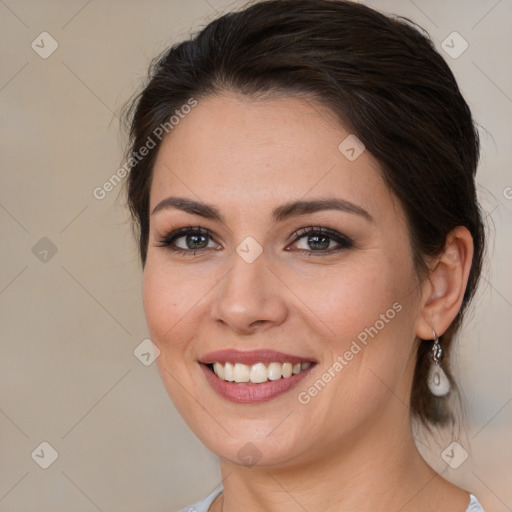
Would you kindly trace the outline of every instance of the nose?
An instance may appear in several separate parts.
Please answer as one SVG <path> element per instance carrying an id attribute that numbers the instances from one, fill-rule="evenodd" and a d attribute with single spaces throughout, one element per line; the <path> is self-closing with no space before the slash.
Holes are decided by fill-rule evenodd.
<path id="1" fill-rule="evenodd" d="M 249 334 L 283 324 L 288 314 L 288 310 L 285 300 L 282 284 L 269 269 L 263 252 L 253 263 L 247 263 L 236 252 L 233 256 L 232 267 L 216 288 L 217 292 L 214 298 L 211 310 L 212 319 L 217 323 L 229 328 L 238 334 Z"/>

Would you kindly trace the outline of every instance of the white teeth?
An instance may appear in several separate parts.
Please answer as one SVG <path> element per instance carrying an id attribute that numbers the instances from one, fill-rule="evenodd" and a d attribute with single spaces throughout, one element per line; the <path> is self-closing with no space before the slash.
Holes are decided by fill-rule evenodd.
<path id="1" fill-rule="evenodd" d="M 247 365 L 239 363 L 235 363 L 233 373 L 234 380 L 235 382 L 240 383 L 245 382 L 249 382 L 250 378 L 250 369 Z"/>
<path id="2" fill-rule="evenodd" d="M 273 362 L 269 364 L 267 372 L 268 374 L 268 379 L 271 380 L 278 380 L 282 377 L 282 373 L 281 371 L 282 367 L 281 363 L 275 362 Z"/>
<path id="3" fill-rule="evenodd" d="M 219 362 L 215 362 L 217 363 L 214 363 L 214 371 L 217 376 L 218 376 L 222 379 L 224 379 L 225 375 L 224 367 Z"/>
<path id="4" fill-rule="evenodd" d="M 224 375 L 222 378 L 219 374 L 219 377 L 224 379 L 225 380 L 230 382 L 234 381 L 233 370 L 233 365 L 230 363 L 226 363 L 224 367 Z"/>
<path id="5" fill-rule="evenodd" d="M 288 378 L 310 368 L 311 362 L 294 364 L 287 362 L 284 363 L 274 362 L 269 363 L 268 366 L 263 363 L 258 363 L 250 366 L 240 363 L 228 363 L 214 362 L 213 367 L 214 373 L 223 380 L 230 382 L 244 383 L 249 382 L 256 384 L 267 382 L 267 380 L 274 381 L 283 378 Z"/>
<path id="6" fill-rule="evenodd" d="M 287 362 L 282 365 L 282 376 L 285 378 L 289 378 L 292 374 L 292 364 Z"/>
<path id="7" fill-rule="evenodd" d="M 262 383 L 267 381 L 267 370 L 264 364 L 263 363 L 259 363 L 252 366 L 250 372 L 250 381 L 253 383 Z"/>

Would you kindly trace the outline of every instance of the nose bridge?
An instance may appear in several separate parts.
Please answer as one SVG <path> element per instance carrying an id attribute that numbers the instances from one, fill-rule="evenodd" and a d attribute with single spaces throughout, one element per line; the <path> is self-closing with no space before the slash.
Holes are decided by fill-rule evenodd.
<path id="1" fill-rule="evenodd" d="M 232 255 L 231 264 L 231 269 L 227 276 L 226 286 L 228 294 L 235 296 L 239 295 L 241 298 L 246 295 L 255 301 L 260 300 L 264 298 L 267 279 L 265 275 L 267 262 L 265 256 L 262 254 L 253 260 L 250 261 L 246 260 L 237 253 Z"/>
<path id="2" fill-rule="evenodd" d="M 256 323 L 280 324 L 286 316 L 286 305 L 280 289 L 280 284 L 278 280 L 272 279 L 272 275 L 267 268 L 267 258 L 262 251 L 255 252 L 256 248 L 251 241 L 241 243 L 233 254 L 230 263 L 230 268 L 222 282 L 215 297 L 212 312 L 213 318 L 226 324 L 239 331 L 248 330 Z"/>

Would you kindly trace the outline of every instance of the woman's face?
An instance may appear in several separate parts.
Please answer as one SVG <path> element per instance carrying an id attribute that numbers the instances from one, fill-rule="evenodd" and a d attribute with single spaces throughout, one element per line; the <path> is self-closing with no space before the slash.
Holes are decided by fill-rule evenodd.
<path id="1" fill-rule="evenodd" d="M 416 325 L 420 315 L 420 295 L 403 211 L 383 181 L 374 157 L 359 147 L 347 131 L 321 105 L 296 98 L 279 98 L 255 101 L 228 93 L 203 99 L 174 126 L 159 148 L 150 195 L 150 236 L 143 282 L 144 305 L 150 336 L 161 352 L 157 362 L 165 387 L 181 415 L 206 446 L 221 457 L 238 464 L 287 465 L 307 462 L 353 445 L 356 440 L 388 438 L 409 419 L 408 403 L 414 365 Z M 216 362 L 223 377 L 213 374 L 210 364 Z M 193 228 L 191 233 L 174 233 L 182 228 Z M 252 382 L 228 382 L 233 379 Z"/>

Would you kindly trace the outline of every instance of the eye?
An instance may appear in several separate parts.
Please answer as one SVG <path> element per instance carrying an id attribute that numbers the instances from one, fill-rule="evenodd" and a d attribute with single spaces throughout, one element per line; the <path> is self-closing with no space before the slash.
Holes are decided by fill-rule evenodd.
<path id="1" fill-rule="evenodd" d="M 306 228 L 302 228 L 294 233 L 294 244 L 298 250 L 314 253 L 330 253 L 353 247 L 353 242 L 346 236 L 334 230 L 328 228 L 311 226 Z"/>
<path id="2" fill-rule="evenodd" d="M 334 230 L 327 228 L 310 226 L 312 227 L 302 228 L 293 234 L 294 239 L 292 244 L 297 250 L 313 254 L 321 255 L 327 253 L 332 253 L 353 247 L 353 242 L 346 236 Z M 222 248 L 212 240 L 212 233 L 207 229 L 198 226 L 196 227 L 188 226 L 173 231 L 160 240 L 158 247 L 166 247 L 170 252 L 192 255 L 208 250 L 217 250 Z M 292 246 L 288 246 L 285 250 L 290 251 Z"/>
<path id="3" fill-rule="evenodd" d="M 193 255 L 200 251 L 208 249 L 218 249 L 221 247 L 213 241 L 211 232 L 207 229 L 198 226 L 196 227 L 190 226 L 178 229 L 170 233 L 160 240 L 158 247 L 164 247 L 173 252 Z"/>

